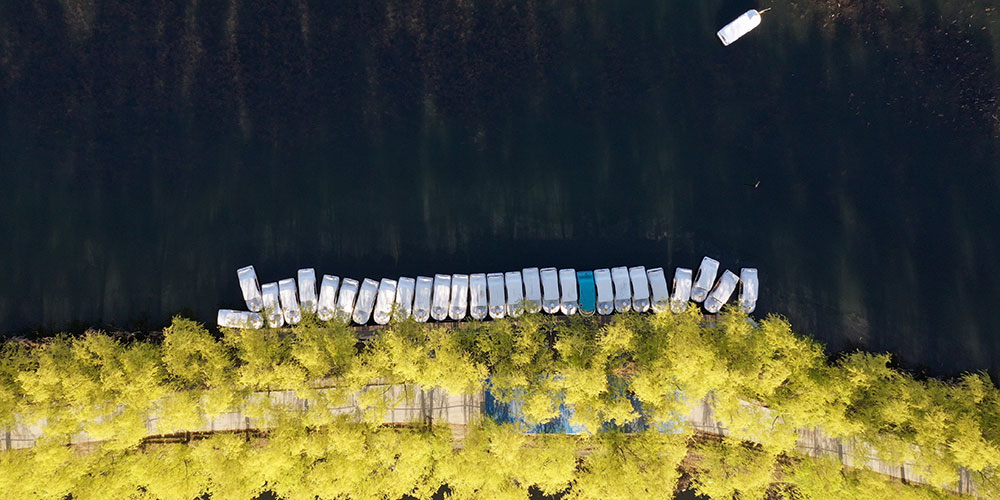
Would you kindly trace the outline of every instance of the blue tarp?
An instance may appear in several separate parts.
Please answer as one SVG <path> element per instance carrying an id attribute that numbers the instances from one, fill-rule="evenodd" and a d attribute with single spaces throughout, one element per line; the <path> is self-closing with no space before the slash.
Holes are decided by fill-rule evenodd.
<path id="1" fill-rule="evenodd" d="M 522 409 L 523 402 L 520 394 L 516 394 L 513 400 L 509 403 L 504 403 L 496 399 L 488 390 L 485 396 L 485 411 L 486 417 L 499 424 L 515 424 L 525 427 L 528 434 L 543 434 L 547 433 L 560 434 L 579 434 L 587 431 L 583 426 L 572 426 L 569 421 L 573 411 L 564 405 L 559 406 L 560 413 L 558 417 L 542 424 L 529 425 L 525 419 Z"/>
<path id="2" fill-rule="evenodd" d="M 559 416 L 549 421 L 539 424 L 529 425 L 525 418 L 523 411 L 523 394 L 519 392 L 515 393 L 514 397 L 510 403 L 502 403 L 488 389 L 485 394 L 485 416 L 499 424 L 512 424 L 519 425 L 525 428 L 527 434 L 559 433 L 564 434 L 578 434 L 590 432 L 585 426 L 572 426 L 570 422 L 573 415 L 573 407 L 565 404 L 559 404 Z M 640 401 L 632 395 L 626 393 L 622 390 L 623 384 L 615 383 L 621 381 L 616 377 L 612 377 L 609 384 L 616 393 L 616 397 L 623 397 L 628 399 L 634 411 L 639 414 L 639 418 L 623 425 L 607 423 L 603 425 L 598 432 L 617 430 L 630 433 L 643 431 L 649 428 L 649 423 Z M 661 424 L 655 425 L 660 432 L 676 433 L 681 431 L 678 424 Z"/>

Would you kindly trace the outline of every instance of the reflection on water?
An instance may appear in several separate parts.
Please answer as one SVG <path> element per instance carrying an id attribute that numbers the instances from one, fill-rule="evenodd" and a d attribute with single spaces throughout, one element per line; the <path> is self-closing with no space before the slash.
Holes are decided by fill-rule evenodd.
<path id="1" fill-rule="evenodd" d="M 0 171 L 3 177 L 0 303 L 0 330 L 63 329 L 92 324 L 153 328 L 181 310 L 210 321 L 216 308 L 240 306 L 235 268 L 253 262 L 263 280 L 290 277 L 300 265 L 355 278 L 513 269 L 527 266 L 696 265 L 702 254 L 713 255 L 734 271 L 745 264 L 761 268 L 761 312 L 779 312 L 836 350 L 855 346 L 895 352 L 908 364 L 941 373 L 999 367 L 1000 342 L 989 326 L 989 309 L 1000 297 L 989 279 L 1000 271 L 998 205 L 996 14 L 984 3 L 847 2 L 835 9 L 826 3 L 779 1 L 754 33 L 723 50 L 713 31 L 752 5 L 736 2 L 425 1 L 329 2 L 119 2 L 107 0 L 33 1 L 8 5 L 0 19 Z"/>

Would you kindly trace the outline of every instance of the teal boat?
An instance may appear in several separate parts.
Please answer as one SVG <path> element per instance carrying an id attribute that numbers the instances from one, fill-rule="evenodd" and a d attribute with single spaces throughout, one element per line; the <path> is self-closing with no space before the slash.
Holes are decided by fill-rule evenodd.
<path id="1" fill-rule="evenodd" d="M 579 310 L 582 315 L 589 316 L 593 315 L 596 309 L 596 301 L 594 275 L 592 271 L 581 271 L 577 273 L 577 278 L 579 289 Z"/>

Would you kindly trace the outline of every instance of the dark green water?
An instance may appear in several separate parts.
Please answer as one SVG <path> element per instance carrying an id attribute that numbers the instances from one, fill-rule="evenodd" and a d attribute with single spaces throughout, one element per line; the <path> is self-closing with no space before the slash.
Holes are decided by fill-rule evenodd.
<path id="1" fill-rule="evenodd" d="M 899 354 L 905 366 L 946 375 L 979 368 L 1000 374 L 1000 338 L 990 320 L 1000 300 L 994 277 L 1000 274 L 1000 171 L 997 84 L 1000 29 L 990 2 L 842 2 L 778 0 L 767 5 L 729 1 L 311 1 L 263 2 L 29 0 L 0 3 L 0 331 L 67 330 L 88 325 L 155 329 L 179 311 L 212 322 L 216 308 L 241 306 L 235 268 L 252 262 L 264 281 L 292 276 L 298 266 L 355 278 L 450 272 L 497 271 L 532 266 L 591 268 L 618 265 L 695 266 L 703 254 L 715 256 L 727 267 L 758 266 L 762 280 L 758 311 L 786 314 L 794 325 L 837 350 L 856 347 Z M 759 29 L 725 49 L 713 32 L 749 7 L 773 6 Z"/>

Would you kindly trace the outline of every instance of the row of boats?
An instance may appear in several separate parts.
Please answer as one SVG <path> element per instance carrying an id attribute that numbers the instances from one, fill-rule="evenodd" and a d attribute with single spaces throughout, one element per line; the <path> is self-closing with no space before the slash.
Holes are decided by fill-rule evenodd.
<path id="1" fill-rule="evenodd" d="M 524 313 L 603 315 L 632 310 L 683 313 L 691 301 L 702 303 L 709 313 L 717 313 L 739 287 L 738 306 L 749 314 L 755 310 L 758 291 L 757 269 L 742 268 L 739 276 L 728 270 L 718 277 L 719 261 L 704 256 L 696 275 L 688 268 L 676 268 L 670 292 L 663 268 L 619 267 L 584 271 L 550 268 L 531 268 L 503 273 L 449 274 L 409 277 L 358 280 L 323 274 L 317 295 L 316 273 L 313 268 L 300 269 L 296 277 L 260 285 L 253 265 L 236 271 L 248 311 L 219 309 L 218 326 L 242 328 L 262 328 L 265 322 L 271 328 L 299 324 L 305 311 L 314 314 L 321 320 L 366 325 L 371 320 L 380 325 L 411 317 L 418 322 L 493 318 L 516 317 Z"/>

